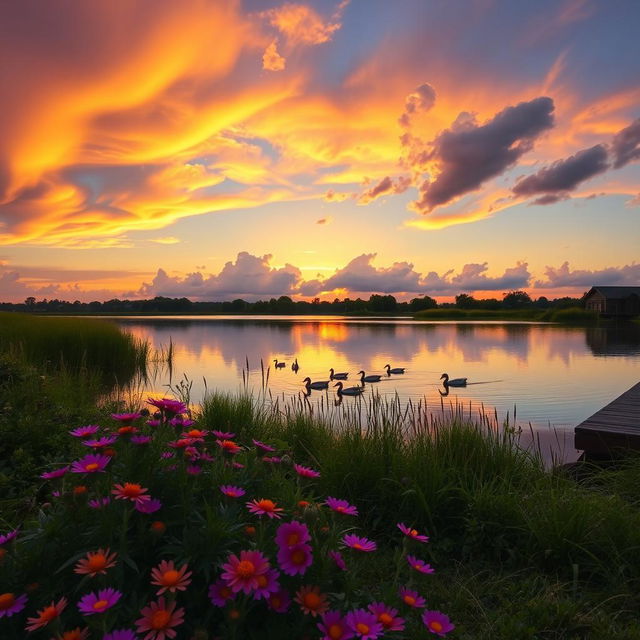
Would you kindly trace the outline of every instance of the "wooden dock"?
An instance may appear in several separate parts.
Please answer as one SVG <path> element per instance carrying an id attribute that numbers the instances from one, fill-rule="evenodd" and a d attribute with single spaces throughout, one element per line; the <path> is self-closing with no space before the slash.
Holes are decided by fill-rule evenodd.
<path id="1" fill-rule="evenodd" d="M 575 449 L 584 450 L 585 454 L 610 455 L 616 449 L 625 449 L 640 450 L 640 383 L 638 383 L 613 401 L 584 421 L 575 428 Z"/>

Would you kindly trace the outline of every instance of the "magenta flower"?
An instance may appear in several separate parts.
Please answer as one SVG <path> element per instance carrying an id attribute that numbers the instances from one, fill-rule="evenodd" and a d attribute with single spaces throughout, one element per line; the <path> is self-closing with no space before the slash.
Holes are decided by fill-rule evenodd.
<path id="1" fill-rule="evenodd" d="M 322 640 L 346 640 L 354 637 L 354 633 L 348 626 L 340 611 L 328 611 L 322 615 L 321 621 L 317 626 L 322 633 Z"/>
<path id="2" fill-rule="evenodd" d="M 308 467 L 297 464 L 293 464 L 294 469 L 299 476 L 309 478 L 316 478 L 320 477 L 320 472 Z"/>
<path id="3" fill-rule="evenodd" d="M 204 462 L 213 462 L 215 459 L 211 454 L 206 451 L 204 451 L 199 454 L 199 459 Z"/>
<path id="4" fill-rule="evenodd" d="M 40 478 L 49 480 L 58 478 L 63 476 L 69 471 L 70 467 L 69 465 L 49 472 L 41 473 Z"/>
<path id="5" fill-rule="evenodd" d="M 197 475 L 201 473 L 202 469 L 199 465 L 195 464 L 191 464 L 193 465 L 188 465 L 186 468 L 186 472 L 191 475 Z"/>
<path id="6" fill-rule="evenodd" d="M 275 447 L 272 446 L 262 442 L 255 439 L 251 439 L 255 447 L 259 450 L 265 452 L 271 453 L 276 451 Z"/>
<path id="7" fill-rule="evenodd" d="M 132 422 L 137 419 L 141 417 L 141 414 L 137 412 L 133 413 L 112 413 L 110 417 L 119 422 L 126 423 Z"/>
<path id="8" fill-rule="evenodd" d="M 219 488 L 222 493 L 227 496 L 233 498 L 238 498 L 243 496 L 247 492 L 243 488 L 235 486 L 229 485 L 223 485 L 219 487 Z"/>
<path id="9" fill-rule="evenodd" d="M 268 463 L 274 464 L 278 464 L 282 462 L 282 458 L 277 456 L 263 456 L 262 459 L 263 462 Z"/>
<path id="10" fill-rule="evenodd" d="M 363 640 L 374 640 L 383 634 L 383 630 L 382 626 L 378 621 L 375 615 L 363 609 L 358 609 L 347 614 L 345 620 L 348 628 L 352 630 L 354 634 Z"/>
<path id="11" fill-rule="evenodd" d="M 95 509 L 100 509 L 110 504 L 111 500 L 110 497 L 101 497 L 103 498 L 92 499 L 88 501 L 88 507 Z"/>
<path id="12" fill-rule="evenodd" d="M 118 435 L 113 435 L 109 436 L 104 436 L 97 439 L 81 441 L 83 445 L 93 448 L 98 448 L 107 447 L 113 445 L 118 439 Z"/>
<path id="13" fill-rule="evenodd" d="M 291 598 L 289 593 L 286 589 L 282 589 L 270 594 L 267 598 L 267 603 L 269 607 L 277 613 L 286 613 L 288 610 L 291 603 Z"/>
<path id="14" fill-rule="evenodd" d="M 102 640 L 138 640 L 138 636 L 132 630 L 126 629 L 122 629 L 120 630 L 116 630 L 103 636 Z"/>
<path id="15" fill-rule="evenodd" d="M 163 413 L 169 415 L 174 415 L 184 413 L 187 411 L 187 406 L 182 402 L 168 398 L 156 399 L 148 398 L 147 403 L 159 409 Z"/>
<path id="16" fill-rule="evenodd" d="M 371 552 L 377 550 L 377 545 L 375 542 L 363 537 L 361 537 L 351 534 L 346 534 L 342 539 L 343 544 L 353 549 L 360 551 L 367 552 Z"/>
<path id="17" fill-rule="evenodd" d="M 236 437 L 235 436 L 236 434 L 231 432 L 227 432 L 216 430 L 214 430 L 210 432 L 217 438 L 221 440 L 231 440 Z"/>
<path id="18" fill-rule="evenodd" d="M 373 603 L 368 606 L 368 610 L 374 615 L 382 626 L 384 631 L 402 631 L 405 627 L 405 620 L 401 617 L 397 616 L 399 610 L 389 607 L 383 603 Z"/>
<path id="19" fill-rule="evenodd" d="M 137 511 L 141 513 L 148 514 L 154 513 L 159 510 L 162 506 L 162 502 L 158 499 L 150 498 L 149 500 L 143 501 L 136 501 L 134 506 Z"/>
<path id="20" fill-rule="evenodd" d="M 280 590 L 280 585 L 278 581 L 279 575 L 278 571 L 274 569 L 270 569 L 267 573 L 257 576 L 258 587 L 253 592 L 253 597 L 255 600 L 266 599 L 272 594 Z"/>
<path id="21" fill-rule="evenodd" d="M 313 561 L 312 548 L 306 544 L 299 544 L 292 547 L 283 546 L 279 548 L 277 555 L 277 559 L 282 571 L 286 574 L 291 576 L 299 574 L 304 576 L 304 574 Z"/>
<path id="22" fill-rule="evenodd" d="M 12 593 L 8 592 L 6 593 L 0 594 L 0 618 L 5 617 L 10 617 L 23 610 L 26 605 L 27 599 L 26 593 L 17 597 Z"/>
<path id="23" fill-rule="evenodd" d="M 166 603 L 164 596 L 160 596 L 156 602 L 152 601 L 139 612 L 143 616 L 135 622 L 138 633 L 146 633 L 143 639 L 150 640 L 164 640 L 167 638 L 176 638 L 177 632 L 172 628 L 181 625 L 184 621 L 184 608 L 181 607 L 176 610 L 176 601 Z"/>
<path id="24" fill-rule="evenodd" d="M 208 596 L 213 605 L 220 607 L 225 607 L 227 600 L 233 600 L 234 594 L 230 586 L 223 580 L 221 579 L 210 585 L 208 592 Z"/>
<path id="25" fill-rule="evenodd" d="M 259 516 L 266 515 L 270 518 L 281 518 L 281 514 L 279 512 L 283 512 L 283 508 L 276 507 L 276 503 L 269 499 L 254 499 L 254 500 L 247 502 L 246 505 L 250 512 L 259 515 Z"/>
<path id="26" fill-rule="evenodd" d="M 435 572 L 431 565 L 426 563 L 422 560 L 416 557 L 411 555 L 407 555 L 407 561 L 412 568 L 424 574 L 431 574 Z"/>
<path id="27" fill-rule="evenodd" d="M 344 571 L 348 570 L 344 559 L 342 555 L 339 551 L 335 551 L 331 550 L 333 551 L 329 551 L 329 556 L 340 570 Z"/>
<path id="28" fill-rule="evenodd" d="M 179 416 L 176 416 L 169 421 L 170 425 L 177 428 L 187 428 L 192 426 L 196 423 L 193 420 Z"/>
<path id="29" fill-rule="evenodd" d="M 162 424 L 160 420 L 156 419 L 151 419 L 146 422 L 147 426 L 154 428 L 158 427 Z"/>
<path id="30" fill-rule="evenodd" d="M 399 591 L 399 594 L 403 602 L 409 606 L 415 608 L 424 608 L 426 605 L 426 600 L 415 591 L 402 586 Z"/>
<path id="31" fill-rule="evenodd" d="M 234 554 L 230 555 L 227 563 L 223 564 L 224 573 L 220 576 L 232 590 L 235 593 L 242 590 L 246 594 L 259 587 L 258 576 L 266 574 L 271 567 L 265 556 L 260 551 L 240 551 L 240 558 Z"/>
<path id="32" fill-rule="evenodd" d="M 429 540 L 428 536 L 419 534 L 417 530 L 408 527 L 402 523 L 397 523 L 397 526 L 403 534 L 412 539 L 416 540 L 416 541 L 425 543 Z"/>
<path id="33" fill-rule="evenodd" d="M 0 535 L 0 546 L 1 546 L 15 539 L 19 533 L 19 529 L 14 529 L 16 530 L 11 531 L 6 534 L 2 535 Z"/>
<path id="34" fill-rule="evenodd" d="M 122 596 L 121 592 L 112 588 L 107 588 L 94 593 L 89 593 L 82 597 L 78 604 L 79 611 L 84 615 L 92 615 L 102 613 L 116 604 Z"/>
<path id="35" fill-rule="evenodd" d="M 70 435 L 80 438 L 85 438 L 90 436 L 96 433 L 100 428 L 98 425 L 86 425 L 88 426 L 83 426 L 70 431 L 69 432 Z"/>
<path id="36" fill-rule="evenodd" d="M 83 458 L 72 463 L 71 468 L 71 473 L 91 473 L 104 472 L 106 466 L 112 459 L 108 456 L 97 454 L 88 454 Z"/>
<path id="37" fill-rule="evenodd" d="M 241 463 L 235 461 L 231 463 L 231 467 L 235 469 L 241 469 L 245 468 L 245 465 Z"/>
<path id="38" fill-rule="evenodd" d="M 293 521 L 289 523 L 284 523 L 279 526 L 276 532 L 275 540 L 279 547 L 293 547 L 310 541 L 311 539 L 308 529 L 306 525 L 297 521 Z"/>
<path id="39" fill-rule="evenodd" d="M 450 621 L 448 616 L 438 611 L 425 611 L 422 617 L 422 621 L 430 632 L 435 634 L 440 637 L 444 637 L 448 632 L 452 631 L 455 627 Z"/>
<path id="40" fill-rule="evenodd" d="M 148 444 L 153 440 L 152 436 L 146 435 L 133 435 L 130 439 L 131 443 L 133 444 L 140 445 L 144 445 Z"/>
<path id="41" fill-rule="evenodd" d="M 175 457 L 175 453 L 176 452 L 166 451 L 161 454 L 161 459 L 170 459 Z"/>
<path id="42" fill-rule="evenodd" d="M 332 497 L 328 496 L 324 503 L 328 506 L 334 511 L 342 514 L 356 516 L 358 515 L 358 511 L 356 507 L 350 504 L 345 500 Z"/>

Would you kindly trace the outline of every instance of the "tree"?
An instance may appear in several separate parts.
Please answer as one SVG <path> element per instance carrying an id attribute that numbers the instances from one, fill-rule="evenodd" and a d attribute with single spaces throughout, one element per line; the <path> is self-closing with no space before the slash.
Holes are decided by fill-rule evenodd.
<path id="1" fill-rule="evenodd" d="M 435 309 L 438 305 L 436 300 L 427 295 L 423 296 L 425 297 L 419 298 L 415 298 L 410 301 L 409 307 L 411 311 L 415 312 L 428 309 Z"/>
<path id="2" fill-rule="evenodd" d="M 383 296 L 375 294 L 370 296 L 369 303 L 369 308 L 373 311 L 379 312 L 382 311 L 396 311 L 397 302 L 394 296 L 390 295 Z"/>
<path id="3" fill-rule="evenodd" d="M 532 301 L 530 297 L 526 292 L 517 290 L 519 291 L 512 291 L 504 295 L 503 300 L 503 307 L 509 309 L 519 309 L 528 307 L 532 305 Z"/>
<path id="4" fill-rule="evenodd" d="M 474 297 L 468 294 L 462 293 L 455 297 L 456 307 L 462 309 L 471 309 L 477 307 L 477 302 Z"/>

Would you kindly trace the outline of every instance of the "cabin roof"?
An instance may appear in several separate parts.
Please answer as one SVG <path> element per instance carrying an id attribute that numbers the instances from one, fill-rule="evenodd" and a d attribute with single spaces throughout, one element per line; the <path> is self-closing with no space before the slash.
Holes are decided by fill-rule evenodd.
<path id="1" fill-rule="evenodd" d="M 599 293 L 605 297 L 611 299 L 620 299 L 629 297 L 631 295 L 640 295 L 640 286 L 595 286 L 585 295 L 588 297 L 596 292 Z"/>

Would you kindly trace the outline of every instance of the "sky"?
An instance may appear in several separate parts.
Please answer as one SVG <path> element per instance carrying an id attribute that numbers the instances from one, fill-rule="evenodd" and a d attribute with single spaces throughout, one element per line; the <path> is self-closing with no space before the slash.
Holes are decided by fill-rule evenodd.
<path id="1" fill-rule="evenodd" d="M 25 0 L 0 4 L 0 301 L 22 302 L 27 296 L 81 301 L 166 296 L 196 300 L 257 299 L 287 295 L 299 300 L 391 294 L 402 300 L 428 295 L 444 302 L 459 293 L 501 298 L 505 292 L 522 288 L 534 297 L 580 295 L 594 285 L 640 285 L 640 3 L 635 0 L 324 0 L 297 3 L 266 0 L 48 0 Z"/>

